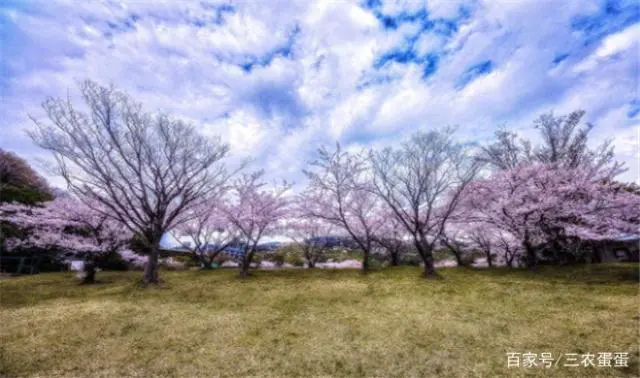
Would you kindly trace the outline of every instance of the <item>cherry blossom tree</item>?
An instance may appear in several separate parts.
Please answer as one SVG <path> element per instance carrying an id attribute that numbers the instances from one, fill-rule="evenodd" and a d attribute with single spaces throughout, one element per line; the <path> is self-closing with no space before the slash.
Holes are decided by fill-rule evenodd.
<path id="1" fill-rule="evenodd" d="M 0 220 L 10 223 L 26 231 L 20 236 L 11 237 L 5 240 L 5 246 L 9 251 L 21 248 L 36 248 L 48 250 L 74 251 L 83 250 L 95 252 L 86 235 L 75 233 L 64 234 L 67 229 L 79 226 L 73 222 L 69 221 L 56 210 L 58 204 L 52 202 L 41 205 L 28 205 L 16 203 L 5 203 L 0 206 Z"/>
<path id="2" fill-rule="evenodd" d="M 542 164 L 553 164 L 570 169 L 590 167 L 600 171 L 607 171 L 608 175 L 614 176 L 624 171 L 623 165 L 614 159 L 613 147 L 610 140 L 606 140 L 595 149 L 588 148 L 588 136 L 593 127 L 590 123 L 582 124 L 585 113 L 583 110 L 578 110 L 565 115 L 556 116 L 551 112 L 543 114 L 533 122 L 533 126 L 539 133 L 541 141 L 535 145 L 529 140 L 524 138 L 518 138 L 517 134 L 502 128 L 495 132 L 496 140 L 492 143 L 482 147 L 477 157 L 478 160 L 487 163 L 493 168 L 503 170 L 513 169 L 519 164 L 523 163 Z"/>
<path id="3" fill-rule="evenodd" d="M 376 245 L 376 234 L 383 223 L 381 218 L 376 216 L 381 210 L 382 204 L 372 191 L 370 183 L 370 173 L 367 159 L 363 155 L 346 152 L 337 144 L 335 151 L 330 151 L 323 147 L 318 150 L 319 158 L 311 163 L 311 169 L 303 171 L 309 180 L 309 186 L 301 196 L 301 200 L 305 203 L 306 212 L 307 216 L 321 219 L 343 230 L 363 252 L 362 272 L 367 273 L 369 269 L 369 258 Z"/>
<path id="4" fill-rule="evenodd" d="M 471 250 L 471 246 L 472 244 L 467 230 L 459 223 L 451 223 L 446 225 L 445 230 L 440 234 L 439 245 L 445 248 L 453 255 L 458 266 L 466 266 L 469 262 L 465 258 Z"/>
<path id="5" fill-rule="evenodd" d="M 248 277 L 250 265 L 255 254 L 259 243 L 265 236 L 274 235 L 283 232 L 283 222 L 290 214 L 290 201 L 286 195 L 291 186 L 286 182 L 269 188 L 263 180 L 264 171 L 259 171 L 252 174 L 244 174 L 233 183 L 229 195 L 229 200 L 219 206 L 221 211 L 225 214 L 233 232 L 237 234 L 242 243 L 243 252 L 240 258 L 240 277 Z"/>
<path id="6" fill-rule="evenodd" d="M 615 161 L 611 140 L 606 140 L 595 149 L 588 147 L 588 136 L 594 125 L 581 123 L 586 112 L 579 110 L 565 115 L 544 114 L 535 120 L 533 125 L 540 135 L 540 142 L 535 144 L 525 138 L 518 138 L 516 133 L 501 129 L 496 132 L 496 141 L 482 148 L 477 158 L 495 169 L 509 172 L 491 178 L 504 183 L 511 182 L 511 192 L 503 191 L 504 197 L 522 195 L 526 186 L 545 187 L 536 194 L 558 196 L 538 200 L 540 206 L 555 210 L 560 209 L 551 203 L 555 200 L 565 200 L 570 197 L 563 211 L 567 214 L 569 205 L 583 206 L 586 202 L 576 202 L 573 196 L 584 196 L 579 189 L 571 193 L 567 185 L 563 186 L 564 193 L 551 193 L 552 188 L 558 188 L 557 182 L 545 179 L 544 171 L 551 175 L 558 173 L 557 179 L 571 175 L 580 183 L 587 182 L 583 190 L 594 189 L 598 192 L 613 193 L 614 177 L 625 170 L 622 163 Z M 509 222 L 506 213 L 495 214 L 495 219 L 503 218 L 502 227 L 494 227 L 493 231 L 500 234 L 501 238 L 493 238 L 511 260 L 519 259 L 520 255 L 513 258 L 514 253 L 524 253 L 524 265 L 535 265 L 538 254 L 557 261 L 563 260 L 580 259 L 585 250 L 585 241 L 612 236 L 609 232 L 596 232 L 599 236 L 589 232 L 588 222 L 580 216 L 568 216 L 550 217 L 551 209 L 544 216 L 542 211 L 535 212 L 533 208 L 523 208 Z M 626 217 L 615 216 L 615 211 L 601 209 L 602 214 L 606 213 L 604 219 L 621 219 Z M 521 201 L 530 205 L 534 202 L 530 199 Z M 512 240 L 520 240 L 519 245 L 511 244 Z M 551 219 L 564 219 L 561 223 Z M 512 236 L 502 239 L 507 233 Z M 489 228 L 486 222 L 484 228 Z"/>
<path id="7" fill-rule="evenodd" d="M 147 265 L 148 257 L 137 253 L 128 248 L 123 248 L 118 251 L 121 258 L 125 261 L 131 266 L 138 268 L 143 268 Z"/>
<path id="8" fill-rule="evenodd" d="M 42 104 L 50 122 L 42 122 L 33 118 L 35 126 L 30 135 L 36 144 L 54 154 L 57 164 L 57 172 L 65 181 L 70 192 L 80 198 L 88 200 L 87 205 L 101 204 L 93 209 L 118 221 L 130 231 L 140 235 L 150 252 L 142 281 L 148 283 L 158 283 L 157 267 L 161 239 L 165 233 L 187 220 L 190 209 L 196 208 L 230 178 L 222 162 L 229 152 L 228 145 L 199 133 L 194 126 L 163 114 L 156 115 L 143 111 L 142 106 L 123 92 L 87 80 L 80 86 L 85 106 L 84 110 L 72 104 L 70 98 L 49 98 Z"/>
<path id="9" fill-rule="evenodd" d="M 211 268 L 213 261 L 233 243 L 238 239 L 238 230 L 229 220 L 223 210 L 224 206 L 219 203 L 225 198 L 217 198 L 204 203 L 199 207 L 193 210 L 190 215 L 190 219 L 177 226 L 171 233 L 182 247 L 191 251 L 194 258 L 206 269 Z"/>
<path id="10" fill-rule="evenodd" d="M 424 264 L 424 277 L 433 278 L 438 276 L 434 264 L 433 252 L 460 200 L 461 192 L 475 176 L 479 168 L 474 160 L 470 158 L 466 147 L 454 141 L 453 136 L 454 129 L 447 128 L 437 131 L 416 133 L 398 148 L 387 148 L 380 151 L 371 151 L 370 156 L 373 168 L 373 190 L 382 199 L 405 228 Z"/>
<path id="11" fill-rule="evenodd" d="M 466 188 L 463 203 L 469 214 L 469 220 L 507 233 L 521 243 L 525 266 L 536 266 L 541 250 L 551 251 L 555 260 L 569 258 L 581 249 L 571 252 L 576 240 L 597 240 L 614 239 L 627 234 L 637 234 L 640 221 L 640 197 L 621 188 L 612 179 L 610 170 L 595 171 L 591 168 L 566 168 L 553 164 L 520 164 L 509 170 L 496 172 L 488 178 L 475 181 Z"/>
<path id="12" fill-rule="evenodd" d="M 456 228 L 451 232 L 445 230 L 445 235 L 451 237 L 454 241 L 452 246 L 446 246 L 449 248 L 456 248 L 461 258 L 467 253 L 473 251 L 477 251 L 483 253 L 488 266 L 490 268 L 496 265 L 504 265 L 511 267 L 519 261 L 515 260 L 520 257 L 521 244 L 508 233 L 490 224 L 480 222 L 476 222 L 471 219 L 464 206 L 460 206 L 460 218 L 456 218 L 455 222 L 451 226 Z"/>
<path id="13" fill-rule="evenodd" d="M 100 203 L 91 203 L 92 200 L 80 201 L 69 198 L 59 198 L 53 201 L 58 202 L 59 212 L 69 221 L 74 223 L 82 230 L 86 230 L 91 243 L 94 244 L 99 252 L 95 253 L 89 253 L 84 255 L 75 253 L 76 256 L 83 257 L 85 274 L 85 282 L 93 283 L 95 275 L 96 268 L 102 264 L 108 255 L 118 252 L 126 247 L 132 237 L 132 233 L 121 223 L 108 215 L 108 209 L 104 208 Z"/>
<path id="14" fill-rule="evenodd" d="M 470 241 L 469 246 L 470 248 L 478 250 L 484 254 L 487 262 L 488 267 L 492 268 L 495 258 L 494 256 L 498 249 L 498 241 L 490 234 L 486 228 L 478 227 L 477 226 L 471 228 L 468 232 L 467 236 L 469 241 Z"/>
<path id="15" fill-rule="evenodd" d="M 26 230 L 28 236 L 22 239 L 12 238 L 6 241 L 8 249 L 25 248 L 36 248 L 44 250 L 52 250 L 60 252 L 62 259 L 77 258 L 84 260 L 84 283 L 91 283 L 95 281 L 96 268 L 100 266 L 108 256 L 126 247 L 131 235 L 127 228 L 102 212 L 94 210 L 99 204 L 89 205 L 68 196 L 62 196 L 40 206 L 31 206 L 19 204 L 4 204 L 0 207 L 1 219 L 14 224 Z"/>
<path id="16" fill-rule="evenodd" d="M 298 197 L 296 207 L 293 218 L 287 220 L 286 225 L 286 235 L 290 238 L 297 244 L 301 246 L 306 264 L 308 268 L 314 268 L 316 264 L 323 256 L 324 249 L 327 247 L 327 237 L 332 236 L 335 232 L 335 227 L 334 225 L 319 218 L 307 216 L 303 197 Z"/>

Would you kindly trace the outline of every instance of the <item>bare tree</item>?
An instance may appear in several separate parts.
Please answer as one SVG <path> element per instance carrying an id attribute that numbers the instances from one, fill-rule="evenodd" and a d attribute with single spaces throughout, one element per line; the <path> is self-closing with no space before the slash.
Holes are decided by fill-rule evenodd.
<path id="1" fill-rule="evenodd" d="M 591 123 L 579 128 L 580 121 L 586 112 L 581 110 L 575 111 L 566 116 L 555 117 L 552 113 L 544 114 L 534 121 L 534 127 L 540 132 L 543 142 L 532 150 L 528 151 L 529 160 L 533 160 L 543 163 L 551 163 L 564 162 L 567 168 L 575 168 L 582 165 L 584 159 L 589 159 L 591 154 L 587 146 L 588 134 L 593 127 Z"/>
<path id="2" fill-rule="evenodd" d="M 369 257 L 375 245 L 376 230 L 382 225 L 381 219 L 377 216 L 380 210 L 380 203 L 371 190 L 367 160 L 361 154 L 352 154 L 342 150 L 338 143 L 335 151 L 331 152 L 324 147 L 318 150 L 319 158 L 311 163 L 312 170 L 303 171 L 309 180 L 309 186 L 303 196 L 303 200 L 307 205 L 307 214 L 312 217 L 322 219 L 345 231 L 363 252 L 362 272 L 367 273 L 369 269 Z"/>
<path id="3" fill-rule="evenodd" d="M 474 178 L 478 169 L 478 163 L 467 156 L 464 146 L 455 142 L 452 137 L 454 129 L 448 128 L 438 131 L 415 133 L 409 140 L 396 149 L 388 148 L 377 152 L 373 150 L 370 155 L 373 168 L 373 188 L 376 194 L 382 198 L 405 228 L 423 261 L 425 277 L 438 277 L 434 265 L 433 251 L 445 229 L 445 227 L 460 201 L 460 195 L 465 186 Z"/>
<path id="4" fill-rule="evenodd" d="M 32 118 L 37 126 L 29 134 L 36 144 L 52 152 L 57 162 L 58 173 L 65 179 L 69 190 L 80 198 L 86 198 L 102 205 L 96 211 L 103 211 L 142 237 L 149 250 L 149 256 L 143 277 L 144 283 L 158 283 L 158 255 L 163 234 L 188 219 L 189 209 L 198 206 L 200 201 L 216 192 L 229 176 L 221 160 L 227 156 L 229 147 L 217 138 L 209 138 L 199 134 L 192 125 L 165 115 L 155 115 L 143 111 L 142 106 L 127 95 L 110 87 L 103 87 L 91 81 L 85 81 L 81 86 L 82 96 L 87 107 L 86 111 L 78 110 L 69 99 L 49 98 L 42 104 L 51 122 L 44 123 Z"/>
<path id="5" fill-rule="evenodd" d="M 513 168 L 524 159 L 525 151 L 529 150 L 530 146 L 526 141 L 518 140 L 515 132 L 509 131 L 504 128 L 500 128 L 495 133 L 496 141 L 486 146 L 482 147 L 477 157 L 480 162 L 486 163 L 495 168 L 505 170 Z"/>

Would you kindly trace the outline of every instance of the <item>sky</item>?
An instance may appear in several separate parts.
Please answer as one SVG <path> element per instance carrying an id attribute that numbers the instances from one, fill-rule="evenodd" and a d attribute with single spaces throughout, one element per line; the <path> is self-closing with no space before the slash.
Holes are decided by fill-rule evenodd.
<path id="1" fill-rule="evenodd" d="M 640 100 L 638 94 L 640 13 L 638 0 L 622 1 L 506 0 L 468 1 L 446 0 L 420 1 L 293 1 L 263 0 L 230 2 L 188 1 L 29 1 L 4 0 L 0 6 L 0 147 L 20 154 L 56 184 L 41 164 L 51 157 L 32 143 L 24 132 L 33 126 L 29 116 L 44 119 L 40 103 L 49 96 L 78 96 L 78 83 L 86 78 L 122 89 L 142 103 L 147 111 L 165 112 L 194 123 L 206 135 L 220 135 L 231 147 L 233 159 L 253 158 L 251 169 L 265 169 L 270 178 L 284 178 L 300 185 L 304 180 L 301 171 L 321 144 L 331 145 L 337 141 L 350 150 L 394 145 L 413 132 L 456 125 L 459 141 L 483 143 L 490 141 L 496 128 L 503 126 L 526 137 L 533 137 L 532 121 L 545 111 L 563 114 L 579 109 L 587 110 L 586 120 L 594 125 L 590 142 L 594 145 L 611 138 L 618 158 L 630 168 L 619 179 L 640 183 Z"/>

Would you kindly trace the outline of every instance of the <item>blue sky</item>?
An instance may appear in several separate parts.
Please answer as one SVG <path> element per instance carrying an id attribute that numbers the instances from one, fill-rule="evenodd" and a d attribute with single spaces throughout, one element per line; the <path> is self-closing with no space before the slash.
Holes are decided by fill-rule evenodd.
<path id="1" fill-rule="evenodd" d="M 545 111 L 565 112 L 585 108 L 587 120 L 595 125 L 591 143 L 612 139 L 619 159 L 625 161 L 629 169 L 620 179 L 636 182 L 639 176 L 640 102 L 638 95 L 640 16 L 637 1 L 555 1 L 501 0 L 461 2 L 454 0 L 420 1 L 248 1 L 236 2 L 174 1 L 158 5 L 148 1 L 7 1 L 0 4 L 0 103 L 0 147 L 17 152 L 35 164 L 48 156 L 33 145 L 23 131 L 31 126 L 28 116 L 44 117 L 39 104 L 48 96 L 77 96 L 77 82 L 86 78 L 118 86 L 142 102 L 147 109 L 173 113 L 200 126 L 205 133 L 219 134 L 231 144 L 234 160 L 253 155 L 255 168 L 265 168 L 271 176 L 301 182 L 301 169 L 319 144 L 338 141 L 353 149 L 392 145 L 412 132 L 456 124 L 460 140 L 486 142 L 500 125 L 530 137 L 532 120 Z"/>

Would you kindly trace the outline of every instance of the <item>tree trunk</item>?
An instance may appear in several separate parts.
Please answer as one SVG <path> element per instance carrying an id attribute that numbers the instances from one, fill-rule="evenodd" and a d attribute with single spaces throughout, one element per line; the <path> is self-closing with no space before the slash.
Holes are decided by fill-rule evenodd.
<path id="1" fill-rule="evenodd" d="M 600 250 L 600 248 L 597 244 L 593 243 L 592 244 L 592 256 L 593 262 L 597 263 L 601 263 L 602 261 Z"/>
<path id="2" fill-rule="evenodd" d="M 507 264 L 508 268 L 513 268 L 513 261 L 515 257 L 515 253 L 516 252 L 512 253 L 507 249 L 504 254 L 505 260 Z"/>
<path id="3" fill-rule="evenodd" d="M 424 267 L 423 277 L 430 279 L 440 278 L 440 277 L 435 268 L 435 264 L 432 251 L 424 242 L 416 242 L 415 245 L 422 259 L 423 259 Z"/>
<path id="4" fill-rule="evenodd" d="M 198 264 L 202 265 L 203 261 L 203 257 L 196 252 L 198 251 L 193 251 L 191 254 L 191 260 L 194 264 Z"/>
<path id="5" fill-rule="evenodd" d="M 513 259 L 508 249 L 505 249 L 504 254 L 503 252 L 503 257 L 508 268 L 512 268 L 513 266 Z"/>
<path id="6" fill-rule="evenodd" d="M 431 279 L 435 278 L 439 278 L 439 275 L 435 269 L 434 260 L 433 255 L 431 251 L 427 251 L 429 252 L 425 252 L 425 256 L 423 256 L 423 260 L 425 265 L 424 268 L 423 277 Z"/>
<path id="7" fill-rule="evenodd" d="M 214 260 L 217 255 L 217 254 L 212 256 L 210 255 L 206 256 L 201 256 L 200 261 L 201 265 L 201 269 L 206 270 L 212 270 L 213 268 L 213 264 Z"/>
<path id="8" fill-rule="evenodd" d="M 96 267 L 95 263 L 93 262 L 85 262 L 84 269 L 84 277 L 82 281 L 82 284 L 91 284 L 95 283 Z"/>
<path id="9" fill-rule="evenodd" d="M 143 277 L 143 283 L 148 284 L 159 284 L 158 269 L 158 265 L 160 245 L 159 246 L 160 240 L 159 238 L 154 238 L 154 241 L 151 246 L 149 254 L 147 263 L 145 266 Z"/>
<path id="10" fill-rule="evenodd" d="M 456 260 L 457 265 L 461 267 L 466 266 L 466 265 L 462 258 L 462 254 L 460 250 L 455 244 L 448 242 L 445 239 L 444 243 L 447 248 L 454 256 Z"/>
<path id="11" fill-rule="evenodd" d="M 526 263 L 527 268 L 532 268 L 536 266 L 537 264 L 537 260 L 536 251 L 534 247 L 527 241 L 526 240 L 523 244 L 526 254 L 525 265 Z"/>
<path id="12" fill-rule="evenodd" d="M 460 267 L 466 266 L 466 265 L 462 259 L 461 255 L 458 250 L 454 248 L 450 248 L 450 249 L 456 260 L 457 265 Z"/>
<path id="13" fill-rule="evenodd" d="M 399 253 L 396 251 L 392 252 L 390 252 L 390 265 L 393 266 L 398 266 L 399 264 Z"/>
<path id="14" fill-rule="evenodd" d="M 307 246 L 305 250 L 305 258 L 307 263 L 307 267 L 310 269 L 315 267 L 314 253 L 313 248 L 312 246 Z"/>
<path id="15" fill-rule="evenodd" d="M 249 276 L 250 260 L 247 258 L 243 258 L 240 268 L 239 275 L 240 278 L 245 278 Z"/>
<path id="16" fill-rule="evenodd" d="M 532 268 L 537 265 L 537 257 L 535 248 L 533 246 L 530 241 L 529 234 L 527 229 L 525 229 L 525 233 L 524 237 L 523 246 L 525 250 L 526 254 L 525 263 L 528 268 Z"/>
<path id="17" fill-rule="evenodd" d="M 456 246 L 444 240 L 444 244 L 451 253 L 456 260 L 456 264 L 458 264 L 458 266 L 465 266 L 464 261 L 462 261 L 462 255 Z"/>
<path id="18" fill-rule="evenodd" d="M 361 273 L 363 274 L 367 274 L 369 271 L 369 256 L 370 252 L 367 250 L 365 250 L 363 254 L 363 259 Z"/>
<path id="19" fill-rule="evenodd" d="M 485 253 L 487 261 L 488 267 L 491 268 L 493 267 L 492 257 L 491 252 L 490 250 L 485 250 Z"/>
<path id="20" fill-rule="evenodd" d="M 253 255 L 253 251 L 246 253 L 243 257 L 241 262 L 239 276 L 241 278 L 245 278 L 249 276 L 249 270 Z"/>

